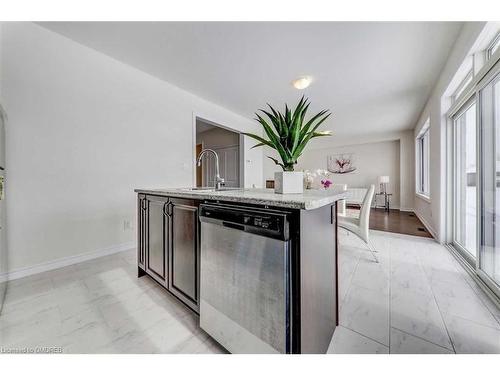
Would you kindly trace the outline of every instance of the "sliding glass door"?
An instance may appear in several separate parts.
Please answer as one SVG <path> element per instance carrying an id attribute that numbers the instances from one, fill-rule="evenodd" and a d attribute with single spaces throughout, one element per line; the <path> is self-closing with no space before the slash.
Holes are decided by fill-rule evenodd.
<path id="1" fill-rule="evenodd" d="M 453 241 L 455 246 L 470 263 L 474 266 L 476 257 L 477 245 L 477 155 L 476 149 L 477 141 L 476 133 L 477 131 L 476 120 L 476 105 L 474 97 L 462 107 L 462 108 L 453 118 L 454 142 L 454 188 L 453 201 L 454 209 L 453 222 L 454 230 Z"/>
<path id="2" fill-rule="evenodd" d="M 480 106 L 480 113 L 479 117 L 481 134 L 480 145 L 481 149 L 480 154 L 481 172 L 480 185 L 480 212 L 481 216 L 480 225 L 479 258 L 477 263 L 478 273 L 491 288 L 498 292 L 500 288 L 500 72 L 494 76 L 489 78 L 479 86 L 478 94 Z"/>

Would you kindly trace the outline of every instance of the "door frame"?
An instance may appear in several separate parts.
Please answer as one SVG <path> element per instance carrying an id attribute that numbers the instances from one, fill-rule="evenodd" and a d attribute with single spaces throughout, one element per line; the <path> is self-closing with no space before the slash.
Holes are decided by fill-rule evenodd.
<path id="1" fill-rule="evenodd" d="M 204 186 L 203 185 L 203 170 L 202 166 L 198 167 L 196 163 L 197 159 L 199 154 L 197 149 L 199 145 L 201 145 L 201 149 L 202 151 L 204 147 L 204 143 L 203 141 L 199 143 L 197 142 L 195 137 L 195 164 L 194 168 L 195 170 L 195 174 L 194 185 L 198 187 Z M 198 179 L 198 168 L 200 168 L 200 177 L 200 181 L 199 182 Z M 198 182 L 200 183 L 200 185 L 198 185 Z"/>
<path id="2" fill-rule="evenodd" d="M 479 160 L 478 177 L 478 206 L 480 210 L 483 205 L 484 192 L 483 189 L 483 174 L 482 151 L 483 147 L 482 140 L 482 136 L 483 124 L 481 120 L 482 116 L 482 102 L 481 91 L 492 82 L 496 81 L 500 82 L 500 60 L 498 60 L 491 68 L 487 74 L 478 82 L 475 92 L 477 103 L 476 101 L 478 128 L 478 142 L 478 156 Z M 482 260 L 481 250 L 483 242 L 483 232 L 484 220 L 482 216 L 482 211 L 478 216 L 478 238 L 477 259 L 475 267 L 476 272 L 481 280 L 500 298 L 500 286 L 487 274 L 480 268 Z"/>
<path id="3" fill-rule="evenodd" d="M 478 104 L 476 95 L 471 95 L 468 100 L 464 102 L 460 108 L 450 117 L 451 132 L 450 136 L 451 140 L 451 158 L 450 162 L 451 176 L 451 182 L 450 186 L 451 190 L 451 198 L 450 235 L 449 242 L 460 254 L 469 265 L 474 268 L 476 267 L 476 259 L 478 259 L 479 247 L 479 217 L 478 213 L 479 201 L 479 181 L 480 177 L 479 154 L 480 150 L 479 141 L 479 137 Z M 457 137 L 456 125 L 455 123 L 456 119 L 465 113 L 472 105 L 476 105 L 476 130 L 476 215 L 476 253 L 474 258 L 464 246 L 456 241 L 456 232 L 457 218 L 456 211 L 457 187 L 455 182 L 456 174 L 457 149 L 456 145 Z"/>
<path id="4" fill-rule="evenodd" d="M 500 50 L 495 53 L 496 57 L 487 63 L 475 77 L 464 92 L 459 100 L 453 104 L 446 114 L 446 125 L 447 159 L 446 163 L 447 179 L 447 184 L 446 191 L 448 192 L 446 202 L 446 243 L 463 262 L 473 270 L 475 276 L 498 298 L 500 298 L 500 287 L 493 282 L 488 275 L 480 269 L 481 259 L 482 233 L 483 224 L 480 210 L 482 206 L 483 193 L 482 184 L 483 175 L 482 154 L 482 133 L 483 125 L 481 121 L 482 107 L 480 91 L 496 78 L 500 72 Z M 476 257 L 474 258 L 464 249 L 454 241 L 454 219 L 453 215 L 454 211 L 455 187 L 454 181 L 455 153 L 455 147 L 454 140 L 455 136 L 454 123 L 454 118 L 462 112 L 468 107 L 468 103 L 474 101 L 476 106 L 476 182 L 477 186 L 476 203 L 476 211 L 477 209 L 476 222 L 477 233 L 476 242 Z"/>
<path id="5" fill-rule="evenodd" d="M 245 137 L 240 130 L 237 129 L 230 126 L 223 125 L 219 122 L 215 120 L 209 120 L 212 116 L 208 115 L 198 112 L 193 111 L 192 116 L 192 153 L 193 157 L 192 170 L 192 185 L 195 186 L 196 182 L 196 120 L 199 119 L 207 123 L 220 128 L 239 134 L 239 152 L 240 158 L 239 162 L 240 166 L 240 174 L 239 178 L 240 184 L 240 188 L 244 188 L 245 186 Z"/>

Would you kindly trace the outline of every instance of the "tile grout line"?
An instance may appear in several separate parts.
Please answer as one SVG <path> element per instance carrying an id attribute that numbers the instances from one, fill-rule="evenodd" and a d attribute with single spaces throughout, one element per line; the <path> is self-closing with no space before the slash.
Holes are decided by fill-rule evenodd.
<path id="1" fill-rule="evenodd" d="M 347 329 L 359 335 L 372 341 L 389 349 L 387 345 L 382 343 L 379 341 L 366 335 L 366 334 L 361 333 L 356 330 L 352 329 L 354 328 L 347 327 L 341 324 L 338 326 L 342 326 L 345 329 Z M 353 354 L 355 354 L 354 352 Z"/>
<path id="2" fill-rule="evenodd" d="M 442 245 L 448 253 L 452 261 L 451 264 L 456 271 L 458 272 L 459 276 L 465 283 L 472 292 L 474 296 L 476 296 L 480 303 L 492 317 L 494 321 L 498 323 L 499 327 L 492 327 L 486 324 L 467 318 L 462 317 L 454 314 L 449 314 L 462 319 L 485 327 L 500 330 L 500 320 L 495 315 L 488 307 L 487 305 L 479 295 L 469 281 L 466 275 L 470 276 L 470 281 L 477 285 L 479 287 L 478 283 L 474 280 L 472 276 L 468 274 L 468 272 L 449 248 Z M 452 284 L 451 282 L 443 281 L 441 282 L 448 284 Z M 431 290 L 434 297 L 434 291 L 431 284 Z M 441 314 L 441 310 L 438 304 L 438 308 Z M 461 272 L 463 271 L 467 274 L 465 275 Z M 427 279 L 427 275 L 424 271 L 426 277 Z M 446 322 L 445 327 L 447 328 Z M 485 297 L 489 298 L 488 296 Z M 436 302 L 437 305 L 437 299 Z M 444 316 L 443 319 L 444 322 Z"/>
<path id="3" fill-rule="evenodd" d="M 479 300 L 480 302 L 486 310 L 490 313 L 493 318 L 493 320 L 497 322 L 500 328 L 500 317 L 498 317 L 493 313 L 489 307 L 483 300 L 476 290 L 472 287 L 466 277 L 465 280 L 467 284 L 472 290 L 474 294 Z M 472 282 L 476 283 L 473 279 Z M 486 294 L 486 298 L 490 298 L 487 296 Z"/>
<path id="4" fill-rule="evenodd" d="M 352 281 L 354 277 L 354 275 L 358 267 L 359 261 L 359 257 L 358 257 L 353 271 L 349 279 L 349 285 L 345 293 L 345 294 L 340 302 L 341 302 L 343 306 L 343 303 L 349 294 L 349 293 L 351 290 L 353 284 Z M 339 309 L 339 315 L 341 314 L 343 307 L 342 305 Z M 339 323 L 340 321 L 340 315 L 339 317 Z M 340 326 L 340 323 L 339 324 Z"/>
<path id="5" fill-rule="evenodd" d="M 454 343 L 449 332 L 449 330 L 445 320 L 442 312 L 435 295 L 434 289 L 431 282 L 430 283 L 429 276 L 425 271 L 420 256 L 417 256 L 418 260 L 418 263 L 431 290 L 432 296 L 438 310 L 449 340 L 452 347 L 454 353 L 457 354 Z"/>
<path id="6" fill-rule="evenodd" d="M 470 283 L 473 283 L 482 291 L 486 298 L 491 299 L 485 292 L 481 290 L 481 287 L 475 279 L 470 275 L 468 270 L 458 261 L 452 252 L 453 260 L 454 260 L 453 265 L 457 271 L 459 271 L 460 275 L 473 292 L 475 296 L 479 299 L 480 302 L 485 308 L 492 316 L 494 320 L 500 325 L 500 318 L 496 316 L 485 302 L 481 297 L 479 293 Z M 465 271 L 468 277 L 463 276 L 460 271 Z M 494 304 L 496 302 L 490 301 Z M 474 276 L 478 277 L 477 275 Z M 458 263 L 458 268 L 457 266 Z"/>
<path id="7" fill-rule="evenodd" d="M 353 284 L 352 285 L 352 281 L 354 277 L 354 275 L 357 269 L 359 264 L 360 258 L 359 253 L 356 259 L 356 264 L 352 273 L 349 279 L 349 285 L 344 296 L 340 302 L 341 304 L 346 299 L 350 291 Z M 339 309 L 339 316 L 343 307 L 342 305 Z M 339 317 L 339 323 L 340 321 L 340 315 Z"/>
<path id="8" fill-rule="evenodd" d="M 437 346 L 441 348 L 445 349 L 451 352 L 455 352 L 453 351 L 446 347 L 436 343 L 428 340 L 428 339 L 423 338 L 407 332 L 403 330 L 396 327 L 390 327 L 393 329 L 401 332 L 408 335 L 426 342 Z M 457 353 L 453 353 L 455 354 Z"/>
<path id="9" fill-rule="evenodd" d="M 388 348 L 390 354 L 390 347 L 386 344 L 382 343 L 379 341 L 373 338 L 359 332 L 349 327 L 344 326 L 340 323 L 341 326 L 354 332 L 360 335 Z M 350 284 L 346 293 L 346 298 L 347 296 L 351 290 L 353 284 L 352 281 L 357 270 L 360 262 L 361 260 L 361 254 L 360 254 L 357 259 L 356 266 L 352 274 Z M 389 320 L 389 333 L 388 337 L 389 341 L 389 346 L 390 344 L 390 317 Z M 356 287 L 364 289 L 366 290 L 370 290 L 363 286 L 358 286 Z M 390 292 L 388 296 L 389 298 L 389 302 L 390 300 Z M 389 309 L 389 315 L 390 313 L 390 307 Z M 389 269 L 389 274 L 390 272 L 390 267 Z"/>
<path id="10" fill-rule="evenodd" d="M 451 312 L 449 315 L 462 320 L 475 324 L 484 328 L 489 328 L 487 329 L 495 330 L 500 332 L 500 328 L 496 328 L 489 325 L 487 325 L 481 322 L 478 322 L 469 318 L 466 318 L 455 314 L 451 314 Z"/>
<path id="11" fill-rule="evenodd" d="M 353 283 L 352 281 L 357 270 L 361 259 L 361 254 L 358 254 L 357 258 L 356 265 L 351 275 L 349 285 L 345 295 L 344 300 L 346 299 L 352 289 Z M 339 326 L 343 326 L 342 327 L 350 330 L 364 337 L 388 348 L 389 349 L 387 345 L 382 343 L 377 340 L 359 332 L 351 328 L 345 326 L 340 323 L 339 322 Z M 341 313 L 342 309 L 340 309 L 339 313 Z"/>

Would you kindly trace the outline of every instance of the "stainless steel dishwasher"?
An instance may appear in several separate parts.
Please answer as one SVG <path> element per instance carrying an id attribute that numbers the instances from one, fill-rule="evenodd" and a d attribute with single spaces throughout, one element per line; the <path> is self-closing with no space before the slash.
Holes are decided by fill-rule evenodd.
<path id="1" fill-rule="evenodd" d="M 200 208 L 201 236 L 200 320 L 200 326 L 231 353 L 290 353 L 291 329 L 290 256 L 291 244 L 289 230 L 289 213 L 273 210 L 217 204 L 202 204 Z"/>

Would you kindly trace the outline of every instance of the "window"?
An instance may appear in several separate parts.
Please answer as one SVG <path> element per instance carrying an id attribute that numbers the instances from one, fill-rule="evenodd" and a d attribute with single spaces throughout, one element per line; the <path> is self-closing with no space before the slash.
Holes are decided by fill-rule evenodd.
<path id="1" fill-rule="evenodd" d="M 448 111 L 447 145 L 449 145 L 447 158 L 449 182 L 447 186 L 447 218 L 446 237 L 456 254 L 464 260 L 491 291 L 500 297 L 500 188 L 500 61 L 496 61 L 500 52 L 500 34 L 498 26 L 488 22 L 491 27 L 486 29 L 476 43 L 476 48 L 473 52 L 473 79 L 468 78 L 471 68 L 467 57 L 450 84 L 448 93 L 450 101 L 441 102 L 452 105 Z M 417 177 L 417 192 L 425 190 L 426 175 L 425 168 L 425 126 L 416 139 Z"/>
<path id="2" fill-rule="evenodd" d="M 453 118 L 453 148 L 454 152 L 453 159 L 454 166 L 453 171 L 453 198 L 454 202 L 453 206 L 454 218 L 453 239 L 455 247 L 460 250 L 466 259 L 469 258 L 473 262 L 476 257 L 477 227 L 477 157 L 476 153 L 477 147 L 476 128 L 476 108 L 475 99 L 466 103 L 457 114 Z"/>
<path id="3" fill-rule="evenodd" d="M 500 31 L 495 37 L 490 44 L 487 49 L 487 59 L 489 60 L 493 54 L 497 51 L 500 46 Z"/>
<path id="4" fill-rule="evenodd" d="M 416 168 L 417 174 L 416 178 L 417 182 L 416 190 L 418 194 L 422 195 L 427 198 L 430 198 L 429 178 L 430 160 L 430 141 L 429 120 L 428 118 L 416 140 L 416 156 L 417 164 Z"/>
<path id="5" fill-rule="evenodd" d="M 480 119 L 480 187 L 480 209 L 479 214 L 481 219 L 479 231 L 480 237 L 479 260 L 478 264 L 480 275 L 488 285 L 500 295 L 500 227 L 498 222 L 500 215 L 500 91 L 500 62 L 496 68 L 497 74 L 479 91 Z"/>

